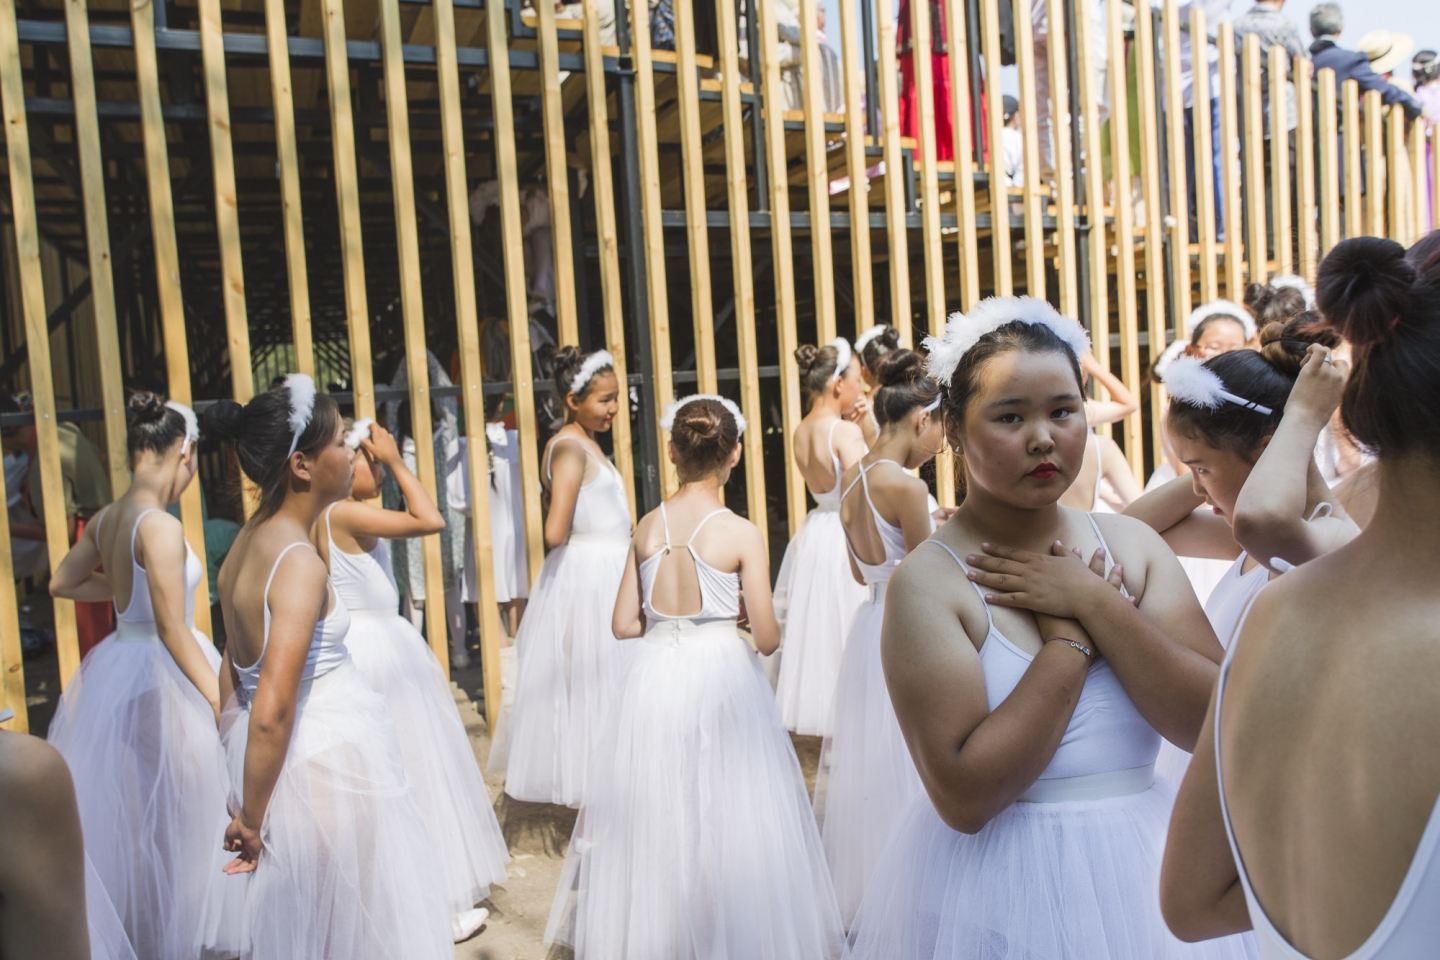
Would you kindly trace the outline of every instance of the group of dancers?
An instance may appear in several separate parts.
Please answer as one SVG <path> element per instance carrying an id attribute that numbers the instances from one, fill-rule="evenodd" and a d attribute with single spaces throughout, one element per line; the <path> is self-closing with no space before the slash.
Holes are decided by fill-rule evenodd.
<path id="1" fill-rule="evenodd" d="M 695 394 L 663 411 L 679 490 L 632 526 L 622 480 L 595 440 L 617 416 L 620 385 L 607 352 L 562 351 L 555 373 L 567 420 L 544 451 L 546 557 L 517 636 L 518 674 L 489 758 L 512 797 L 580 808 L 545 934 L 581 958 L 873 958 L 883 960 L 1421 957 L 1440 943 L 1440 700 L 1433 695 L 1440 602 L 1440 231 L 1408 250 L 1376 237 L 1343 241 L 1321 263 L 1314 310 L 1299 290 L 1204 306 L 1161 364 L 1166 469 L 1143 494 L 1091 429 L 1134 413 L 1133 397 L 1093 363 L 1085 329 L 1036 298 L 986 299 L 912 351 L 888 327 L 796 352 L 809 409 L 791 439 L 794 460 L 817 504 L 792 540 L 773 589 L 763 535 L 722 499 L 748 423 L 729 399 Z M 219 574 L 228 641 L 223 659 L 190 624 L 198 567 L 168 506 L 194 477 L 198 424 L 189 409 L 145 394 L 130 401 L 132 488 L 89 527 L 52 582 L 57 596 L 116 599 L 119 631 L 86 658 L 50 729 L 74 779 L 89 868 L 140 957 L 442 957 L 485 919 L 477 905 L 505 877 L 506 847 L 439 667 L 399 607 L 384 541 L 430 534 L 444 522 L 383 428 L 350 421 L 301 374 L 252 400 L 207 410 L 206 434 L 230 439 L 261 501 Z M 949 445 L 956 459 L 960 507 L 941 510 L 916 472 Z M 826 737 L 812 801 L 788 731 Z M 1363 453 L 1340 482 L 1316 454 L 1346 444 Z M 384 469 L 400 484 L 405 512 L 370 506 Z M 1101 380 L 1111 399 L 1087 399 L 1088 376 Z"/>

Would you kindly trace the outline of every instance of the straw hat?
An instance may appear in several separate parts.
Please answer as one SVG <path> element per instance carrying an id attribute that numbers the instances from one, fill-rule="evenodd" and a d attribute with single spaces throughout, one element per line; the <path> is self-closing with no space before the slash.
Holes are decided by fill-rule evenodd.
<path id="1" fill-rule="evenodd" d="M 1408 58 L 1414 48 L 1414 39 L 1409 35 L 1380 29 L 1372 31 L 1363 36 L 1356 45 L 1357 50 L 1366 54 L 1375 73 L 1383 75 L 1392 71 Z"/>

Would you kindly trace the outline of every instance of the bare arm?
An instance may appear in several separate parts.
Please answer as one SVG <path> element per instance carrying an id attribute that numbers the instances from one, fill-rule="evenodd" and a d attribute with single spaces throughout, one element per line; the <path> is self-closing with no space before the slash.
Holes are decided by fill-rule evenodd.
<path id="1" fill-rule="evenodd" d="M 1091 399 L 1085 402 L 1087 421 L 1092 427 L 1121 421 L 1139 411 L 1139 401 L 1118 377 L 1102 368 L 1091 352 L 1086 352 L 1081 357 L 1081 368 L 1104 387 L 1110 400 Z"/>
<path id="2" fill-rule="evenodd" d="M 589 458 L 579 442 L 557 440 L 552 442 L 550 467 L 551 477 L 549 510 L 545 518 L 544 535 L 546 546 L 553 549 L 563 544 L 568 538 L 573 521 L 574 511 L 580 488 L 584 481 L 586 462 Z"/>
<path id="3" fill-rule="evenodd" d="M 1144 495 L 1144 490 L 1136 480 L 1134 474 L 1119 447 L 1112 438 L 1101 436 L 1099 440 L 1100 462 L 1099 468 L 1101 477 L 1108 481 L 1121 500 L 1120 504 L 1111 504 L 1118 509 L 1123 509 Z"/>
<path id="4" fill-rule="evenodd" d="M 617 639 L 631 639 L 643 636 L 647 627 L 643 612 L 638 559 L 633 538 L 626 559 L 626 564 L 612 617 L 612 631 Z"/>
<path id="5" fill-rule="evenodd" d="M 757 650 L 761 655 L 770 655 L 779 647 L 781 635 L 774 609 L 769 574 L 769 566 L 763 540 L 758 529 L 747 521 L 739 521 L 747 527 L 741 545 L 741 564 L 739 572 L 744 605 L 753 639 Z"/>
<path id="6" fill-rule="evenodd" d="M 332 524 L 338 521 L 350 536 L 382 537 L 388 539 L 408 539 L 438 533 L 445 529 L 445 522 L 435 503 L 418 479 L 406 466 L 393 436 L 378 424 L 371 424 L 369 437 L 361 440 L 361 446 L 371 458 L 385 466 L 395 479 L 406 504 L 406 512 L 392 511 L 346 501 L 336 506 L 332 513 Z"/>
<path id="7" fill-rule="evenodd" d="M 95 525 L 91 523 L 63 560 L 49 580 L 49 590 L 52 596 L 77 601 L 103 601 L 113 599 L 113 589 L 105 575 L 98 569 L 103 562 L 95 537 Z M 44 540 L 44 529 L 41 525 L 39 539 Z"/>
<path id="8" fill-rule="evenodd" d="M 162 642 L 182 672 L 208 702 L 217 721 L 221 707 L 218 678 L 203 653 L 186 618 L 187 600 L 184 579 L 184 569 L 187 557 L 186 543 L 180 521 L 162 511 L 141 517 L 136 536 L 136 562 L 146 570 L 157 630 Z"/>
<path id="9" fill-rule="evenodd" d="M 842 473 L 861 459 L 869 450 L 860 427 L 847 421 L 842 421 L 834 430 L 833 443 L 835 452 L 840 461 Z"/>
<path id="10" fill-rule="evenodd" d="M 935 526 L 935 521 L 929 511 L 928 486 L 917 477 L 903 475 L 896 478 L 902 485 L 898 521 L 901 528 L 907 554 L 930 536 Z"/>
<path id="11" fill-rule="evenodd" d="M 1222 518 L 1204 511 L 1205 499 L 1195 492 L 1193 478 L 1186 474 L 1143 494 L 1126 508 L 1124 515 L 1138 520 L 1157 532 L 1177 556 L 1233 560 L 1242 552 L 1229 525 Z"/>

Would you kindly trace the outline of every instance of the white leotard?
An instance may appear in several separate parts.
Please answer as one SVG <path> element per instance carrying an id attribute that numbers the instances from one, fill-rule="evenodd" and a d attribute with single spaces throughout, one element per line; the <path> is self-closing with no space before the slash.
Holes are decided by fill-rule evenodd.
<path id="1" fill-rule="evenodd" d="M 653 591 L 661 559 L 674 549 L 671 540 L 664 503 L 659 507 L 664 531 L 664 545 L 661 550 L 640 562 L 639 569 L 642 586 L 643 609 L 648 623 L 665 620 L 688 620 L 697 622 L 715 620 L 736 620 L 739 615 L 739 572 L 721 572 L 704 561 L 694 549 L 693 544 L 700 531 L 711 518 L 731 511 L 724 508 L 716 510 L 703 517 L 683 547 L 692 557 L 701 596 L 701 609 L 697 612 L 678 615 L 657 611 L 653 604 Z"/>
<path id="2" fill-rule="evenodd" d="M 572 517 L 572 524 L 567 542 L 584 539 L 629 541 L 631 531 L 629 506 L 622 478 L 617 468 L 610 462 L 593 454 L 587 445 L 581 444 L 586 456 L 594 460 L 600 468 L 598 476 L 580 486 Z M 551 444 L 546 456 L 545 468 L 547 480 L 552 479 L 550 467 L 554 449 L 560 442 L 569 441 L 580 443 L 579 438 L 560 434 Z"/>
<path id="3" fill-rule="evenodd" d="M 343 642 L 350 626 L 349 612 L 337 593 L 331 611 L 316 624 L 302 673 L 302 681 L 308 681 L 324 675 L 350 658 Z M 309 543 L 295 542 L 284 548 L 277 557 L 267 580 L 263 596 L 264 608 L 264 636 L 260 655 L 253 664 L 246 666 L 232 664 L 240 680 L 237 696 L 247 704 L 252 698 L 257 686 L 268 641 L 271 613 L 268 602 L 269 590 L 281 561 L 290 550 L 300 546 L 310 547 Z M 331 589 L 327 580 L 327 590 Z"/>
<path id="4" fill-rule="evenodd" d="M 359 554 L 349 554 L 339 549 L 334 542 L 330 521 L 331 506 L 325 513 L 326 536 L 329 542 L 330 580 L 337 596 L 350 613 L 373 612 L 394 615 L 399 608 L 399 598 L 387 546 L 383 539 L 377 538 L 376 546 L 372 550 Z"/>
<path id="5" fill-rule="evenodd" d="M 843 475 L 843 470 L 840 459 L 833 449 L 833 436 L 834 430 L 839 424 L 841 420 L 837 419 L 832 424 L 827 439 L 827 446 L 830 456 L 835 479 L 830 489 L 824 492 L 817 492 L 806 485 L 817 504 L 816 511 L 838 511 L 842 497 L 841 482 Z"/>
<path id="6" fill-rule="evenodd" d="M 117 620 L 120 624 L 137 624 L 154 625 L 155 616 L 147 573 L 135 560 L 135 544 L 140 523 L 148 514 L 164 512 L 156 508 L 143 510 L 136 518 L 132 530 L 130 545 L 130 560 L 132 568 L 132 584 L 131 595 L 127 607 L 121 612 L 118 603 L 118 598 L 114 601 Z M 195 593 L 204 574 L 197 555 L 186 540 L 186 558 L 183 573 L 185 590 L 186 622 L 193 625 Z M 102 519 L 108 514 L 108 510 L 95 519 L 97 544 Z"/>

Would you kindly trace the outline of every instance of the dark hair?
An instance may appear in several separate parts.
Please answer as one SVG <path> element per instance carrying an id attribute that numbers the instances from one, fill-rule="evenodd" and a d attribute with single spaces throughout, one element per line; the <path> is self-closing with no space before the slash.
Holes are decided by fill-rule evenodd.
<path id="1" fill-rule="evenodd" d="M 1213 410 L 1180 401 L 1172 402 L 1168 415 L 1168 427 L 1217 449 L 1230 451 L 1253 463 L 1263 440 L 1278 429 L 1288 399 L 1311 345 L 1318 343 L 1333 349 L 1342 341 L 1314 312 L 1303 312 L 1285 323 L 1270 323 L 1260 330 L 1260 350 L 1243 349 L 1215 356 L 1203 365 L 1219 377 L 1227 391 L 1272 410 L 1269 415 L 1226 401 Z"/>
<path id="2" fill-rule="evenodd" d="M 1346 386 L 1340 410 L 1346 427 L 1364 447 L 1381 456 L 1403 455 L 1415 450 L 1440 454 L 1440 231 L 1433 231 L 1407 251 L 1393 240 L 1370 237 L 1349 238 L 1333 248 L 1320 265 L 1317 281 L 1317 300 L 1326 323 L 1353 344 L 1353 369 Z"/>
<path id="3" fill-rule="evenodd" d="M 980 375 L 983 367 L 991 360 L 1003 354 L 1018 350 L 1035 353 L 1056 353 L 1066 358 L 1082 391 L 1084 381 L 1079 360 L 1067 342 L 1062 340 L 1049 326 L 1014 320 L 985 335 L 961 357 L 945 390 L 945 398 L 942 405 L 948 421 L 957 425 L 962 423 L 969 401 L 980 388 Z"/>
<path id="4" fill-rule="evenodd" d="M 699 399 L 688 402 L 676 412 L 671 430 L 671 439 L 675 449 L 677 472 L 681 482 L 691 482 L 715 474 L 726 467 L 739 439 L 738 425 L 733 416 L 720 402 L 712 399 Z"/>
<path id="5" fill-rule="evenodd" d="M 1307 310 L 1307 306 L 1304 293 L 1292 287 L 1274 287 L 1267 284 L 1251 283 L 1246 289 L 1244 296 L 1244 306 L 1250 310 L 1255 319 L 1257 328 L 1262 328 L 1271 323 L 1285 323 Z"/>
<path id="6" fill-rule="evenodd" d="M 807 401 L 824 391 L 836 374 L 839 352 L 835 346 L 829 345 L 821 347 L 811 344 L 803 344 L 795 350 L 794 355 L 799 367 L 800 381 L 804 396 Z"/>
<path id="7" fill-rule="evenodd" d="M 861 363 L 874 374 L 877 364 L 881 358 L 899 347 L 900 335 L 896 328 L 888 324 L 884 324 L 880 333 L 871 338 L 860 351 Z"/>
<path id="8" fill-rule="evenodd" d="M 1247 320 L 1230 312 L 1214 313 L 1207 316 L 1194 326 L 1190 332 L 1189 344 L 1193 347 L 1199 347 L 1200 341 L 1206 331 L 1212 326 L 1218 323 L 1227 322 L 1239 325 L 1242 329 L 1242 335 L 1248 335 Z M 1163 384 L 1164 378 L 1157 368 L 1163 357 L 1151 364 L 1148 375 L 1149 382 L 1156 384 Z"/>
<path id="9" fill-rule="evenodd" d="M 288 388 L 282 385 L 258 394 L 243 406 L 232 400 L 222 399 L 206 410 L 203 420 L 205 434 L 233 442 L 241 471 L 260 489 L 259 505 L 253 519 L 265 520 L 279 508 L 285 497 L 289 472 L 289 449 L 293 434 L 289 424 L 290 397 Z M 338 406 L 330 395 L 317 392 L 310 421 L 300 435 L 296 450 L 312 458 L 333 442 L 343 422 Z"/>
<path id="10" fill-rule="evenodd" d="M 127 453 L 132 465 L 138 453 L 149 451 L 161 457 L 187 435 L 187 425 L 185 419 L 179 412 L 167 406 L 165 398 L 155 393 L 147 391 L 135 391 L 128 397 L 126 408 L 127 436 Z"/>
<path id="11" fill-rule="evenodd" d="M 568 409 L 566 402 L 570 392 L 570 385 L 591 354 L 584 353 L 578 346 L 568 345 L 549 349 L 546 356 L 552 367 L 552 377 L 555 392 L 563 409 Z M 588 394 L 594 381 L 594 376 L 582 388 L 577 395 L 577 399 L 583 400 Z M 596 375 L 603 371 L 614 371 L 611 366 L 607 365 L 596 371 Z"/>
<path id="12" fill-rule="evenodd" d="M 880 357 L 872 370 L 880 385 L 871 398 L 871 403 L 877 422 L 881 427 L 901 420 L 916 408 L 927 406 L 940 394 L 940 385 L 926 373 L 924 357 L 910 349 L 895 349 Z"/>

